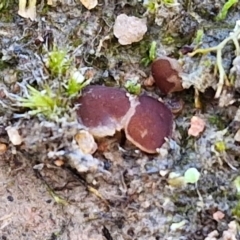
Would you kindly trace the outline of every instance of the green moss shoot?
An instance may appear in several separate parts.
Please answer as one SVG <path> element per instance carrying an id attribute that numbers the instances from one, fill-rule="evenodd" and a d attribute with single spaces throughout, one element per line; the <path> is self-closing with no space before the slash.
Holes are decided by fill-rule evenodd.
<path id="1" fill-rule="evenodd" d="M 61 115 L 65 108 L 65 105 L 64 105 L 61 97 L 53 92 L 50 88 L 49 86 L 46 86 L 44 90 L 40 91 L 36 89 L 29 85 L 28 88 L 28 97 L 19 99 L 19 106 L 24 107 L 32 109 L 29 113 L 31 115 L 43 114 L 45 117 L 49 119 L 53 119 L 57 116 L 61 116 Z"/>
<path id="2" fill-rule="evenodd" d="M 72 75 L 67 84 L 66 90 L 69 97 L 74 97 L 79 94 L 80 91 L 86 86 L 90 83 L 91 79 L 86 80 L 82 74 L 80 72 L 76 71 L 72 74 Z"/>
<path id="3" fill-rule="evenodd" d="M 63 76 L 67 73 L 65 72 L 69 69 L 71 62 L 71 58 L 70 60 L 68 56 L 66 50 L 58 49 L 56 48 L 58 47 L 54 47 L 52 51 L 48 53 L 48 58 L 46 62 L 46 65 L 50 71 L 52 75 L 56 77 Z"/>
<path id="4" fill-rule="evenodd" d="M 156 41 L 152 41 L 149 48 L 147 52 L 147 56 L 143 58 L 142 58 L 141 62 L 145 67 L 149 65 L 154 59 L 155 61 L 156 55 L 156 48 L 157 44 Z"/>

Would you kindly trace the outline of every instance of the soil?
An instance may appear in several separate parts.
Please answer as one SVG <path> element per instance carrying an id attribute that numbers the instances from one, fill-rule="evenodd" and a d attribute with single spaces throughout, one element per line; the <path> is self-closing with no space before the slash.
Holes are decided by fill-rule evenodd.
<path id="1" fill-rule="evenodd" d="M 0 196 L 0 238 L 4 240 L 22 239 L 27 240 L 151 240 L 213 240 L 218 239 L 229 240 L 240 239 L 239 221 L 240 215 L 239 188 L 240 146 L 235 135 L 239 129 L 239 95 L 238 82 L 228 87 L 224 86 L 219 100 L 213 97 L 218 85 L 218 75 L 214 71 L 216 60 L 216 52 L 190 57 L 185 52 L 197 47 L 206 48 L 216 46 L 229 36 L 239 18 L 240 4 L 236 3 L 229 11 L 225 20 L 217 21 L 216 17 L 225 2 L 220 0 L 188 1 L 179 0 L 177 5 L 170 6 L 163 1 L 151 1 L 158 2 L 155 9 L 148 7 L 141 1 L 99 1 L 98 5 L 90 11 L 83 7 L 80 1 L 64 0 L 54 3 L 51 7 L 45 1 L 37 2 L 37 19 L 33 21 L 18 16 L 18 2 L 13 0 L 5 0 L 0 11 Z M 92 155 L 81 155 L 76 149 L 75 134 L 83 127 L 78 123 L 73 99 L 69 99 L 63 94 L 61 99 L 63 110 L 53 116 L 32 112 L 21 104 L 21 98 L 27 98 L 28 84 L 39 90 L 44 90 L 48 85 L 52 92 L 59 90 L 58 86 L 66 83 L 68 69 L 77 69 L 93 77 L 91 84 L 123 87 L 126 80 L 134 79 L 141 84 L 143 92 L 167 102 L 171 99 L 180 99 L 184 104 L 182 111 L 175 116 L 173 136 L 162 147 L 159 154 L 146 154 L 127 141 L 123 133 L 118 133 L 114 136 L 96 140 L 98 144 L 98 150 Z M 187 84 L 189 89 L 166 96 L 153 86 L 145 86 L 144 83 L 150 75 L 149 47 L 156 40 L 156 58 L 163 55 L 176 58 L 182 62 L 185 73 L 192 74 L 194 81 Z M 124 46 L 120 45 L 113 34 L 113 27 L 116 17 L 121 13 L 146 19 L 148 31 L 140 42 Z M 65 50 L 69 64 L 61 75 L 56 75 L 46 62 L 48 55 L 54 49 Z M 228 77 L 237 53 L 233 44 L 229 41 L 222 52 L 223 66 Z M 188 136 L 188 131 L 192 116 L 197 116 L 204 120 L 206 125 L 199 137 Z M 184 173 L 191 168 L 197 169 L 200 174 L 199 180 L 193 183 L 183 184 Z M 7 127 L 13 127 L 17 129 L 22 141 L 21 145 L 15 145 L 7 133 Z M 203 30 L 201 41 L 197 42 L 196 38 L 198 30 Z M 240 73 L 235 71 L 235 81 L 239 80 Z"/>

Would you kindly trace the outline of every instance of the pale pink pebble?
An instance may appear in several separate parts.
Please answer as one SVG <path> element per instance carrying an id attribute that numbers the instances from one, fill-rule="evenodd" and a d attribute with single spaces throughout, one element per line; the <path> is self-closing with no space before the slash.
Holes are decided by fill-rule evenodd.
<path id="1" fill-rule="evenodd" d="M 197 137 L 204 131 L 205 127 L 205 121 L 199 117 L 195 116 L 194 115 L 191 119 L 190 129 L 189 127 L 188 131 L 188 135 L 192 136 Z"/>
<path id="2" fill-rule="evenodd" d="M 224 213 L 220 211 L 215 211 L 217 212 L 213 213 L 213 219 L 217 221 L 222 220 L 225 216 L 225 214 Z"/>

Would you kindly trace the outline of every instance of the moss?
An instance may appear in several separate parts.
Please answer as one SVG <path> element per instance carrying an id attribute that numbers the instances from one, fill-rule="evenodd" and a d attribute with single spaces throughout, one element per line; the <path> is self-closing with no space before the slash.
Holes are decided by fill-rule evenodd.
<path id="1" fill-rule="evenodd" d="M 156 41 L 152 41 L 150 45 L 148 50 L 147 51 L 146 55 L 143 59 L 142 57 L 141 63 L 145 66 L 148 66 L 154 59 L 155 61 L 156 55 L 156 45 L 157 45 Z"/>
<path id="2" fill-rule="evenodd" d="M 225 129 L 226 125 L 225 123 L 220 116 L 214 115 L 212 117 L 211 115 L 208 119 L 209 123 L 217 127 L 218 130 L 222 130 Z"/>
<path id="3" fill-rule="evenodd" d="M 9 67 L 9 65 L 5 62 L 0 59 L 0 71 L 1 71 Z"/>
<path id="4" fill-rule="evenodd" d="M 240 200 L 239 200 L 236 205 L 232 210 L 232 215 L 233 215 L 238 219 L 240 219 Z"/>
<path id="5" fill-rule="evenodd" d="M 130 93 L 135 95 L 139 95 L 141 92 L 141 84 L 134 80 L 129 79 L 129 81 L 128 79 L 124 85 L 125 89 Z"/>
<path id="6" fill-rule="evenodd" d="M 53 51 L 49 52 L 48 57 L 46 64 L 48 67 L 50 71 L 53 76 L 61 76 L 66 74 L 66 72 L 70 65 L 70 59 L 68 59 L 67 52 L 67 50 L 60 50 L 55 47 Z"/>
<path id="7" fill-rule="evenodd" d="M 177 1 L 175 0 L 150 0 L 146 2 L 148 3 L 144 5 L 146 6 L 144 7 L 146 7 L 148 12 L 153 13 L 155 13 L 161 4 L 163 4 L 168 7 L 172 7 L 173 5 L 177 3 Z"/>
<path id="8" fill-rule="evenodd" d="M 73 47 L 75 48 L 79 46 L 84 42 L 81 41 L 83 40 L 79 38 L 75 38 L 75 41 L 73 38 L 72 43 Z"/>
<path id="9" fill-rule="evenodd" d="M 7 13 L 7 11 L 9 11 L 11 9 L 14 4 L 14 0 L 2 0 L 0 3 L 0 12 L 2 13 L 3 12 Z"/>
<path id="10" fill-rule="evenodd" d="M 219 141 L 215 142 L 215 148 L 218 152 L 222 153 L 226 151 L 226 145 L 224 141 Z"/>
<path id="11" fill-rule="evenodd" d="M 42 7 L 41 15 L 45 15 L 49 12 L 50 6 L 46 4 L 45 3 L 43 9 Z"/>
<path id="12" fill-rule="evenodd" d="M 14 14 L 10 13 L 12 12 L 6 9 L 5 9 L 1 11 L 0 9 L 0 21 L 3 22 L 8 23 L 13 22 L 14 18 Z"/>

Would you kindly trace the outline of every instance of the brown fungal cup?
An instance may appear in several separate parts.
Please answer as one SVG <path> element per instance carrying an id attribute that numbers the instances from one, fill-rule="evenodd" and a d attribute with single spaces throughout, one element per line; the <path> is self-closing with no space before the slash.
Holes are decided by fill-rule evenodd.
<path id="1" fill-rule="evenodd" d="M 160 148 L 165 141 L 165 137 L 169 137 L 172 132 L 173 120 L 171 111 L 161 102 L 151 97 L 145 95 L 141 95 L 139 99 L 140 104 L 136 108 L 135 114 L 131 118 L 125 128 L 126 138 L 143 151 L 149 153 L 156 153 L 158 148 Z"/>
<path id="2" fill-rule="evenodd" d="M 181 91 L 183 90 L 181 77 L 179 75 L 180 72 L 182 72 L 182 68 L 181 66 L 176 59 L 171 58 L 167 57 L 161 57 L 154 61 L 151 66 L 152 75 L 158 88 L 165 94 L 168 94 L 174 92 Z"/>
<path id="3" fill-rule="evenodd" d="M 89 86 L 84 89 L 82 95 L 77 102 L 79 105 L 77 112 L 77 114 L 81 123 L 86 126 L 91 134 L 97 137 L 111 136 L 115 134 L 116 131 L 125 130 L 126 138 L 141 150 L 148 153 L 157 153 L 157 148 L 161 147 L 165 140 L 165 137 L 169 137 L 171 135 L 173 123 L 173 119 L 171 111 L 161 102 L 153 98 L 146 95 L 143 95 L 138 98 L 130 95 L 125 91 L 121 89 L 101 86 Z"/>
<path id="4" fill-rule="evenodd" d="M 101 86 L 95 86 L 89 86 L 84 89 L 82 95 L 77 102 L 79 105 L 77 112 L 78 116 L 80 117 L 79 120 L 82 124 L 89 128 L 89 131 L 95 136 L 99 137 L 110 136 L 114 135 L 116 130 L 118 131 L 123 128 L 123 124 L 124 118 L 130 108 L 130 103 L 129 99 L 126 94 L 126 91 L 117 88 Z"/>

